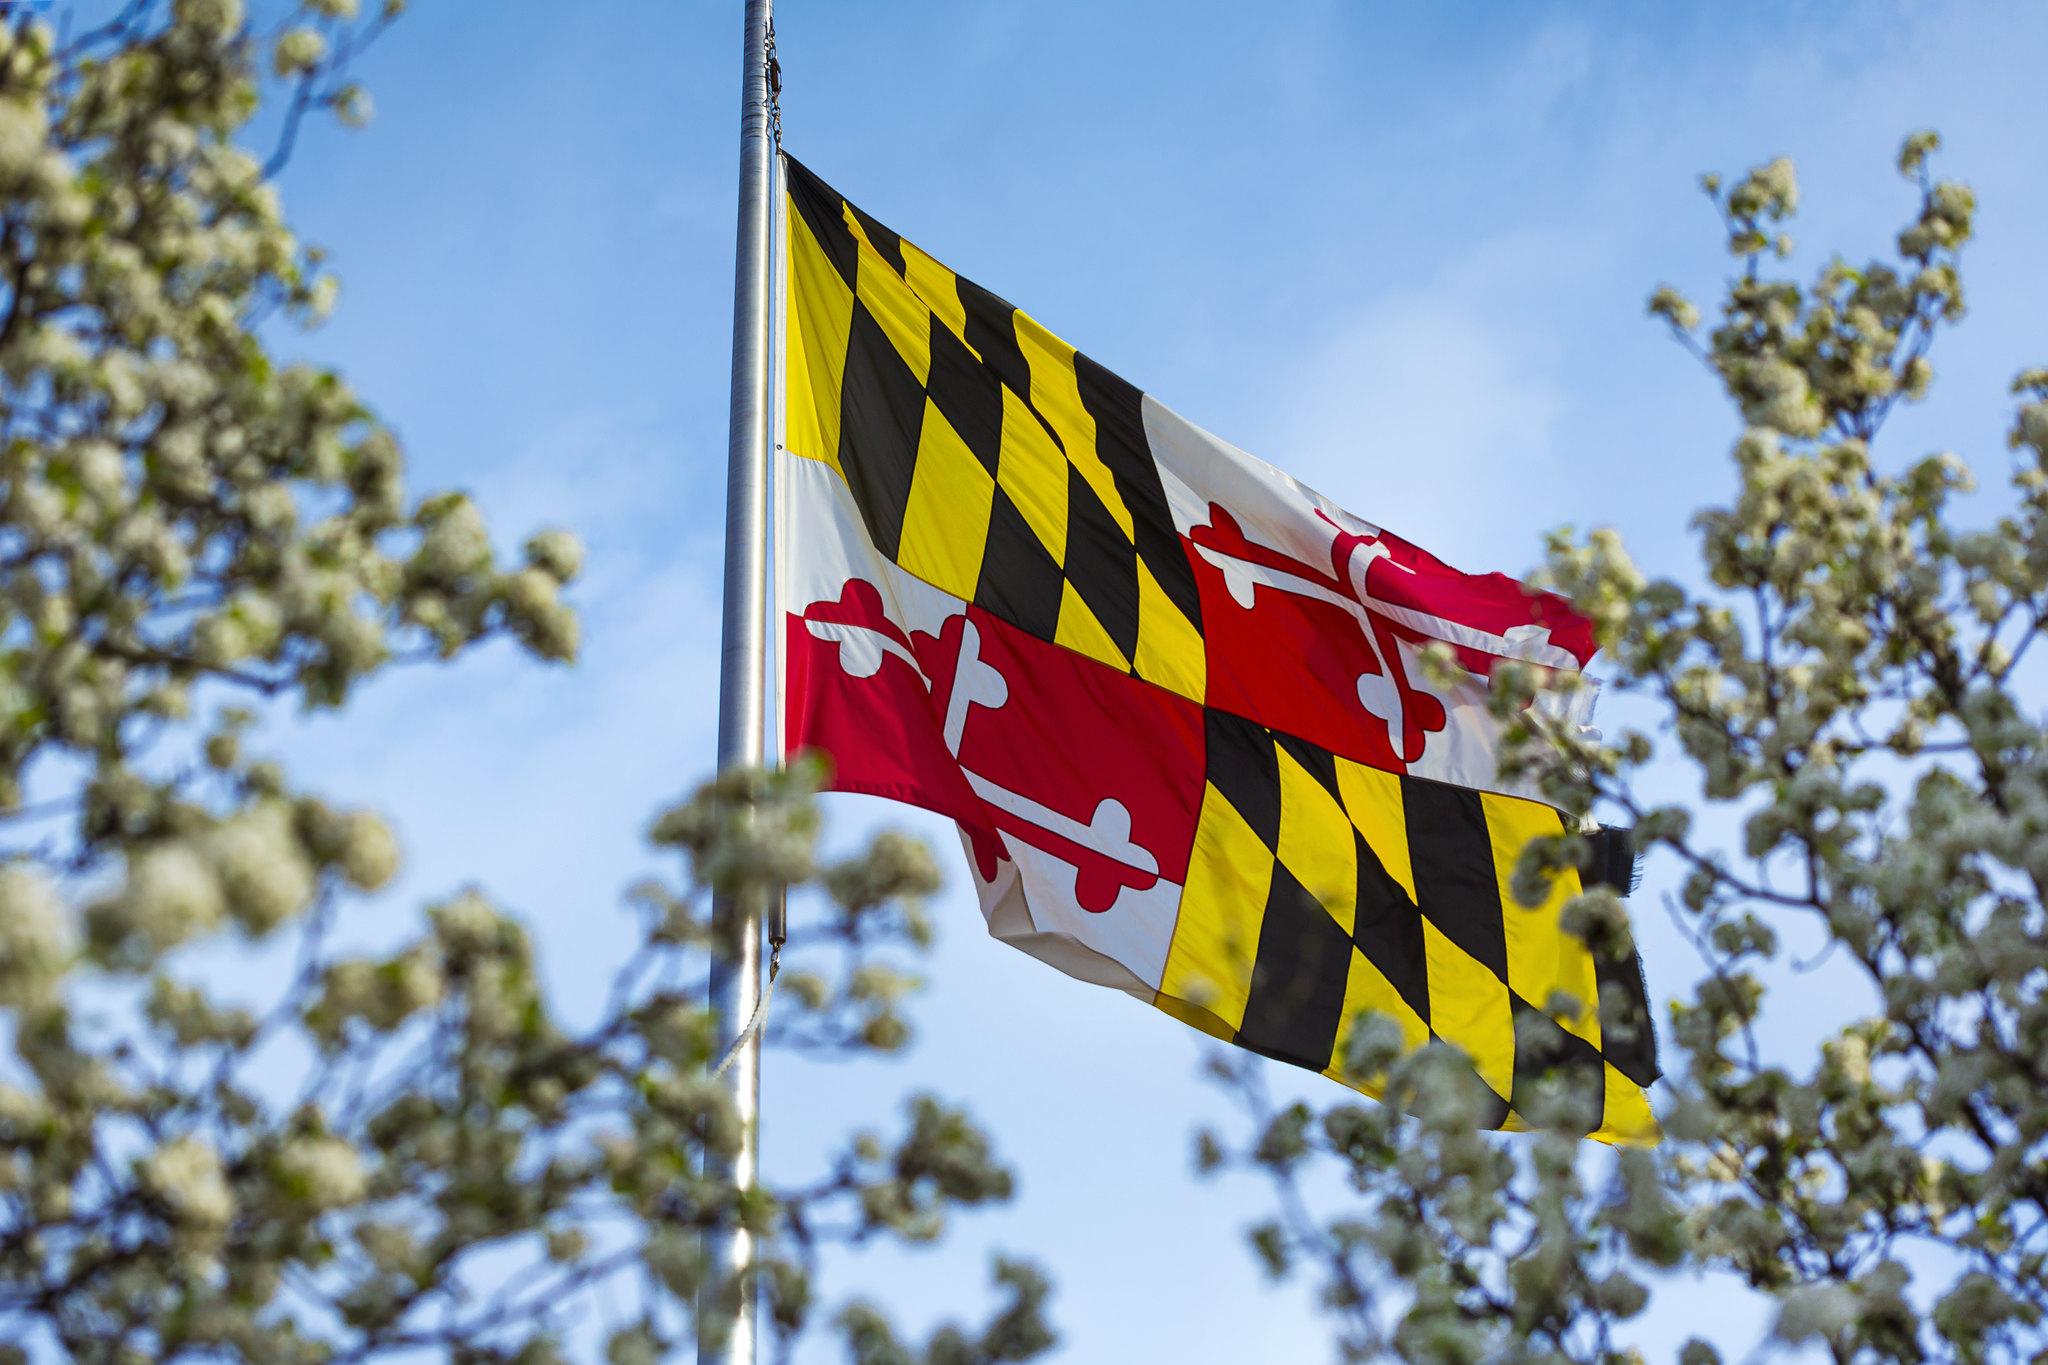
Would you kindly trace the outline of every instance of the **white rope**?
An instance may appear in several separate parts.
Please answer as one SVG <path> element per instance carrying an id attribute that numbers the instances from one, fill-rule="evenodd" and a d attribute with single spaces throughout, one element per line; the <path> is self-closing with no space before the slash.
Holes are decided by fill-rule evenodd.
<path id="1" fill-rule="evenodd" d="M 733 1064 L 749 1041 L 763 1026 L 773 997 L 779 970 L 780 944 L 772 947 L 767 985 L 749 1020 L 710 1075 L 713 1080 L 720 1078 Z"/>

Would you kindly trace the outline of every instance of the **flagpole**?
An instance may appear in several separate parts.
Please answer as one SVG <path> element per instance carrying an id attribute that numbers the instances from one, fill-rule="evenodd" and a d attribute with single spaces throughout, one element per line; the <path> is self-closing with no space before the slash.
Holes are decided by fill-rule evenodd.
<path id="1" fill-rule="evenodd" d="M 767 527 L 769 437 L 771 136 L 768 66 L 771 0 L 745 0 L 736 272 L 727 473 L 718 756 L 719 769 L 758 764 L 765 758 Z M 706 1247 L 712 1273 L 698 1310 L 699 1365 L 756 1365 L 758 1295 L 750 1285 L 735 1304 L 732 1289 L 753 1263 L 753 1235 L 736 1225 L 707 1232 Z M 710 1004 L 718 1020 L 721 1054 L 754 1012 L 761 990 L 761 899 L 720 896 L 713 899 L 713 931 L 717 944 L 710 975 Z M 740 1149 L 730 1161 L 714 1161 L 710 1172 L 746 1189 L 758 1181 L 759 1033 L 749 1038 L 723 1079 L 744 1129 Z"/>

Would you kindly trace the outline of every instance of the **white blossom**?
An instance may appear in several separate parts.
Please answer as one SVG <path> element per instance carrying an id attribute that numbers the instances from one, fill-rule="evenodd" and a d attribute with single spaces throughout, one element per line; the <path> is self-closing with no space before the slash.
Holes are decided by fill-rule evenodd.
<path id="1" fill-rule="evenodd" d="M 329 1136 L 305 1136 L 292 1139 L 279 1156 L 279 1171 L 291 1191 L 316 1209 L 327 1210 L 346 1206 L 360 1201 L 367 1188 L 367 1179 L 355 1148 L 348 1142 Z"/>
<path id="2" fill-rule="evenodd" d="M 205 855 L 225 895 L 228 912 L 252 934 L 264 934 L 305 908 L 315 890 L 314 872 L 281 803 L 261 803 L 226 820 L 204 840 Z"/>
<path id="3" fill-rule="evenodd" d="M 577 577 L 581 570 L 584 554 L 582 543 L 573 533 L 560 529 L 551 529 L 534 535 L 526 544 L 525 552 L 530 562 L 550 575 L 559 583 L 566 583 Z"/>
<path id="4" fill-rule="evenodd" d="M 357 811 L 345 818 L 340 858 L 344 874 L 353 886 L 363 890 L 376 890 L 386 885 L 396 873 L 400 858 L 398 842 L 388 824 L 373 812 Z"/>
<path id="5" fill-rule="evenodd" d="M 1795 1286 L 1782 1297 L 1773 1331 L 1781 1338 L 1794 1343 L 1835 1335 L 1855 1320 L 1858 1306 L 1855 1291 L 1845 1283 L 1822 1281 Z"/>
<path id="6" fill-rule="evenodd" d="M 274 49 L 273 66 L 277 76 L 296 75 L 318 65 L 326 55 L 327 45 L 325 40 L 315 29 L 300 27 L 289 31 L 280 37 Z"/>
<path id="7" fill-rule="evenodd" d="M 492 552 L 489 536 L 479 511 L 468 498 L 455 498 L 433 515 L 413 562 L 417 570 L 437 580 L 454 580 L 476 572 L 489 564 Z"/>
<path id="8" fill-rule="evenodd" d="M 47 116 L 40 102 L 18 97 L 0 98 L 0 179 L 10 179 L 27 173 L 42 151 L 47 129 Z"/>
<path id="9" fill-rule="evenodd" d="M 240 29 L 244 18 L 243 0 L 175 0 L 174 13 L 178 21 L 210 36 L 217 37 L 229 35 Z"/>
<path id="10" fill-rule="evenodd" d="M 199 1230 L 212 1231 L 224 1228 L 234 1218 L 236 1206 L 217 1152 L 195 1135 L 176 1138 L 149 1154 L 137 1167 L 144 1187 L 167 1207 L 175 1220 Z"/>
<path id="11" fill-rule="evenodd" d="M 29 867 L 11 866 L 0 869 L 0 1006 L 18 1006 L 34 1002 L 66 970 L 75 947 L 64 908 L 47 880 Z"/>
<path id="12" fill-rule="evenodd" d="M 218 927 L 226 914 L 226 900 L 213 868 L 195 849 L 183 842 L 148 849 L 130 861 L 127 883 L 118 902 L 130 930 L 159 948 L 169 948 Z"/>

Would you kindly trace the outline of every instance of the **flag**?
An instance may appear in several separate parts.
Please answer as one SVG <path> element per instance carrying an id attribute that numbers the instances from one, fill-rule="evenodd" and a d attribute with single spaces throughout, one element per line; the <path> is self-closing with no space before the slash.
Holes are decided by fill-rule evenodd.
<path id="1" fill-rule="evenodd" d="M 1466 575 L 1184 420 L 995 295 L 950 271 L 785 156 L 783 429 L 776 469 L 785 752 L 821 749 L 833 763 L 832 787 L 916 804 L 957 822 L 990 933 L 1086 981 L 1118 988 L 1228 1042 L 1377 1091 L 1344 1068 L 1347 1033 L 1367 1010 L 1391 1017 L 1411 1048 L 1438 1037 L 1462 1048 L 1497 1102 L 1488 1126 L 1518 1128 L 1517 1090 L 1558 1067 L 1602 1100 L 1596 1138 L 1655 1140 L 1645 1089 L 1658 1074 L 1638 962 L 1598 958 L 1558 922 L 1580 874 L 1558 873 L 1542 906 L 1522 907 L 1508 885 L 1527 841 L 1565 830 L 1564 817 L 1497 772 L 1487 680 L 1503 662 L 1577 671 L 1595 652 L 1591 626 L 1564 601 L 1499 574 Z M 1454 682 L 1420 662 L 1432 643 L 1456 660 Z M 1538 700 L 1574 724 L 1582 701 Z"/>

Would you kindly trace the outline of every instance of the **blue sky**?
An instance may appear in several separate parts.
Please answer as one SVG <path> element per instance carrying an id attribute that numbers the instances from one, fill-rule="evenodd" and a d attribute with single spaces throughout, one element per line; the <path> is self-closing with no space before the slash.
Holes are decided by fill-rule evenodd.
<path id="1" fill-rule="evenodd" d="M 1975 184 L 1984 203 L 1969 324 L 1937 352 L 1937 399 L 1895 426 L 1886 459 L 1953 447 L 1996 474 L 2011 374 L 2042 354 L 2048 167 L 2040 155 L 2048 10 L 1996 3 L 1732 6 L 1595 4 L 786 3 L 778 19 L 788 147 L 866 209 L 1188 416 L 1467 569 L 1525 570 L 1553 524 L 1616 524 L 1651 569 L 1684 571 L 1690 510 L 1726 491 L 1733 421 L 1703 374 L 1642 315 L 1643 297 L 1666 279 L 1710 301 L 1725 268 L 1695 174 L 1792 154 L 1802 170 L 1804 268 L 1823 246 L 1875 251 L 1910 203 L 1890 164 L 1902 133 L 1935 125 L 1949 138 L 1942 168 Z M 617 892 L 654 866 L 639 839 L 649 817 L 711 766 L 736 154 L 738 1 L 421 4 L 363 64 L 379 113 L 367 133 L 314 130 L 283 183 L 300 232 L 329 248 L 345 285 L 337 317 L 302 345 L 342 369 L 404 436 L 416 487 L 471 487 L 509 546 L 540 523 L 565 522 L 589 541 L 583 664 L 545 670 L 504 651 L 376 684 L 348 710 L 278 737 L 316 785 L 391 812 L 409 851 L 399 892 L 361 911 L 361 933 L 397 931 L 420 899 L 477 880 L 533 920 L 554 986 L 587 1009 L 629 932 Z M 883 1296 L 913 1322 L 980 1307 L 989 1247 L 1033 1253 L 1054 1268 L 1065 1361 L 1313 1361 L 1328 1354 L 1304 1295 L 1264 1287 L 1238 1232 L 1264 1205 L 1256 1185 L 1191 1181 L 1188 1133 L 1226 1108 L 1198 1075 L 1199 1038 L 1123 997 L 1079 985 L 984 938 L 949 830 L 915 813 L 846 797 L 831 806 L 836 841 L 886 821 L 928 834 L 952 868 L 919 1049 L 903 1062 L 849 1068 L 778 1064 L 766 1082 L 766 1162 L 790 1177 L 851 1124 L 884 1121 L 911 1087 L 963 1097 L 995 1131 L 1023 1179 L 1010 1209 L 966 1221 L 942 1250 L 861 1261 L 838 1284 Z M 1740 1317 L 1739 1300 L 1682 1289 L 1661 1294 L 1640 1338 L 1655 1360 L 1705 1317 Z M 1652 899 L 1670 872 L 1654 866 L 1638 911 L 1653 992 L 1682 989 L 1692 968 Z"/>

